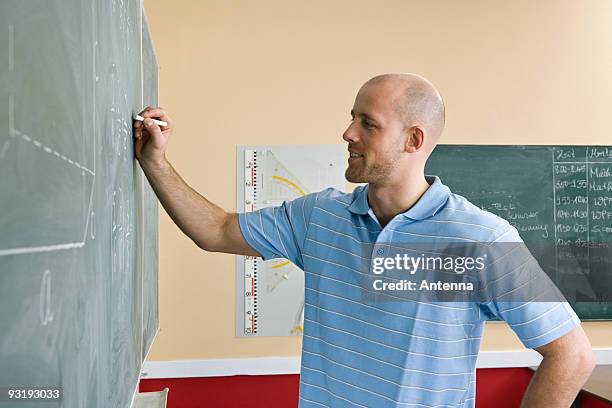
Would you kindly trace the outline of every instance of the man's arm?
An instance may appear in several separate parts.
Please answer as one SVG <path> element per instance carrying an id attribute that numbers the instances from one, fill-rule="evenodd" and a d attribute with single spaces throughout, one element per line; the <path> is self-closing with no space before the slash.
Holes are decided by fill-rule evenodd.
<path id="1" fill-rule="evenodd" d="M 167 160 L 165 156 L 165 152 L 168 141 L 173 129 L 173 122 L 161 108 L 148 108 L 139 114 L 145 118 L 145 122 L 134 121 L 135 153 L 153 189 L 166 211 L 179 228 L 201 248 L 208 251 L 220 252 L 256 256 L 261 256 L 245 240 L 240 230 L 237 213 L 228 213 L 199 194 L 186 183 Z M 149 118 L 157 118 L 167 122 L 168 126 L 160 127 Z"/>
<path id="2" fill-rule="evenodd" d="M 570 406 L 595 367 L 595 357 L 590 343 L 581 326 L 577 327 L 561 337 L 543 346 L 535 349 L 544 357 L 528 387 L 520 408 L 566 408 Z"/>

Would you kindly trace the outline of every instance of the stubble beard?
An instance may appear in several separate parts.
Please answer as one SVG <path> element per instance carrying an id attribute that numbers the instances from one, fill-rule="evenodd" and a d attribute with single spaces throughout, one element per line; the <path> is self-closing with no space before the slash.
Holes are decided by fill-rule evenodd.
<path id="1" fill-rule="evenodd" d="M 383 163 L 375 163 L 370 165 L 360 166 L 353 168 L 349 165 L 345 172 L 345 177 L 348 182 L 355 183 L 374 183 L 383 181 L 390 176 L 391 172 L 394 167 L 395 161 L 393 160 Z"/>

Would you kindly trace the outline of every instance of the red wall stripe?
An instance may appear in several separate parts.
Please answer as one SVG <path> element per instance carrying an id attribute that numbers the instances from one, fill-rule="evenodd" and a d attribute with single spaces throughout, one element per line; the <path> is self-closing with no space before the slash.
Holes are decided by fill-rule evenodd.
<path id="1" fill-rule="evenodd" d="M 167 408 L 203 408 L 207 407 L 222 408 L 268 408 L 297 407 L 299 390 L 299 375 L 294 374 L 290 375 L 273 375 L 251 376 L 243 375 L 235 376 L 194 378 L 154 379 L 144 379 L 140 381 L 140 391 L 158 391 L 169 387 Z"/>
<path id="2" fill-rule="evenodd" d="M 294 408 L 298 406 L 299 375 L 270 375 L 254 376 L 240 375 L 240 376 L 162 379 L 141 379 L 139 388 L 141 392 L 162 390 L 169 387 L 167 408 L 204 408 L 208 407 L 221 408 Z M 489 369 L 477 369 L 477 387 L 476 408 L 518 408 L 533 373 L 527 368 L 493 368 Z M 612 408 L 612 404 L 606 402 L 587 393 L 581 393 L 581 408 Z"/>

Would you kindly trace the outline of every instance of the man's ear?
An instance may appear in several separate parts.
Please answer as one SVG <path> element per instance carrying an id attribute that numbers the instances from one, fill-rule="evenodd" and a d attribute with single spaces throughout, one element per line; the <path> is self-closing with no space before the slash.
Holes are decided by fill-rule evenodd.
<path id="1" fill-rule="evenodd" d="M 408 133 L 405 148 L 406 152 L 410 153 L 414 153 L 418 151 L 424 145 L 425 139 L 425 135 L 424 131 L 421 127 L 417 126 L 413 126 L 408 129 Z"/>

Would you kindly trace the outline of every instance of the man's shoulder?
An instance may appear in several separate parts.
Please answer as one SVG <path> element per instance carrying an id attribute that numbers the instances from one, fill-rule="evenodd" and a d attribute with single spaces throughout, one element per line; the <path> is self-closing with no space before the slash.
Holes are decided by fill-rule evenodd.
<path id="1" fill-rule="evenodd" d="M 476 232 L 481 231 L 479 235 L 481 240 L 486 241 L 496 240 L 507 234 L 514 235 L 515 228 L 505 219 L 497 215 L 483 209 L 477 206 L 464 197 L 458 194 L 451 193 L 444 207 L 436 214 L 436 218 L 453 223 L 466 230 L 470 230 Z"/>
<path id="2" fill-rule="evenodd" d="M 365 186 L 359 186 L 352 192 L 346 192 L 338 189 L 334 187 L 329 187 L 317 192 L 309 194 L 312 198 L 313 202 L 320 206 L 325 205 L 332 205 L 337 206 L 342 205 L 347 206 L 351 204 L 355 197 Z"/>
<path id="3" fill-rule="evenodd" d="M 309 207 L 313 207 L 326 208 L 331 206 L 336 208 L 347 207 L 352 203 L 355 192 L 348 193 L 333 187 L 329 187 L 319 191 L 310 193 L 293 200 L 292 204 L 300 203 Z"/>

